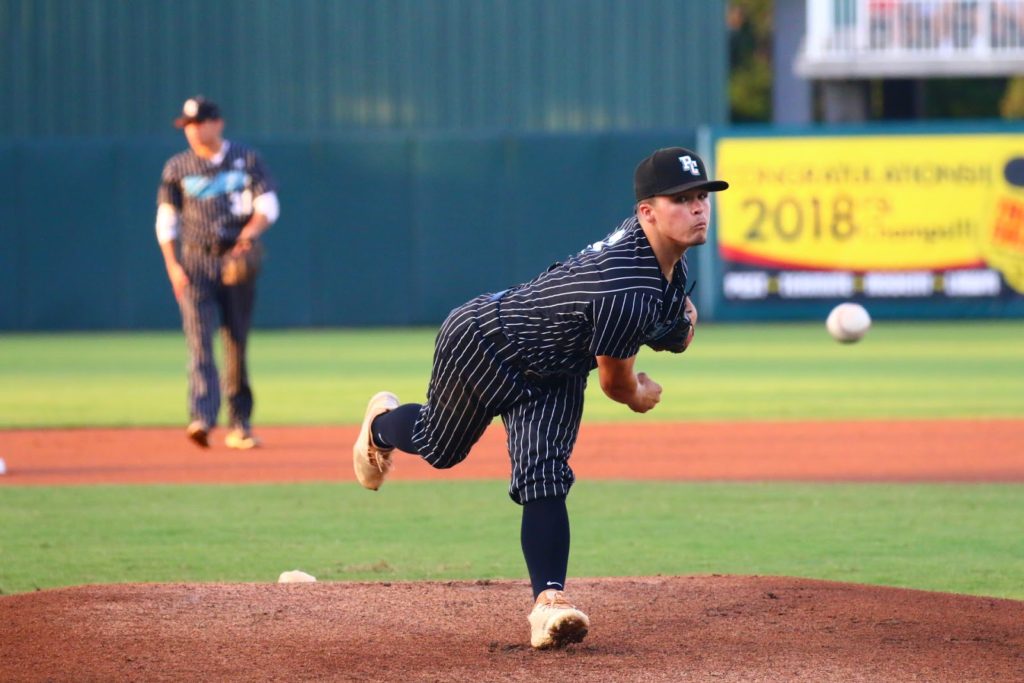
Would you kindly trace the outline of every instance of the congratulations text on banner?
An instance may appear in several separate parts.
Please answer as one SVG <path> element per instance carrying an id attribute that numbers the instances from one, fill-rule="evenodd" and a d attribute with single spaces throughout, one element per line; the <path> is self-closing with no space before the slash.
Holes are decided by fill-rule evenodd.
<path id="1" fill-rule="evenodd" d="M 1024 135 L 961 135 L 734 138 L 719 139 L 716 151 L 717 175 L 730 183 L 730 189 L 717 195 L 719 251 L 725 263 L 725 293 L 727 298 L 800 298 L 863 295 L 868 297 L 977 296 L 1024 293 Z"/>

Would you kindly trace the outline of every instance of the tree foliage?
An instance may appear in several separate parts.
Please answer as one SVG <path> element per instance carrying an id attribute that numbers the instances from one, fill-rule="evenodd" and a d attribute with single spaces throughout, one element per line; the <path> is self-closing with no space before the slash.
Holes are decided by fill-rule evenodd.
<path id="1" fill-rule="evenodd" d="M 730 73 L 729 88 L 730 118 L 733 123 L 772 121 L 773 43 L 773 0 L 728 0 L 726 18 L 729 31 Z M 945 78 L 925 79 L 923 105 L 917 116 L 926 119 L 991 118 L 1024 119 L 1024 76 L 1011 78 Z M 881 117 L 886 109 L 880 100 L 882 88 L 872 88 L 872 117 Z M 880 86 L 881 78 L 872 82 Z"/>
<path id="2" fill-rule="evenodd" d="M 1015 77 L 1010 79 L 1003 97 L 1000 103 L 1000 112 L 1003 118 L 1010 119 L 1019 119 L 1024 118 L 1024 77 Z"/>
<path id="3" fill-rule="evenodd" d="M 733 122 L 769 122 L 772 117 L 772 37 L 773 25 L 771 0 L 732 0 L 728 3 L 727 14 L 730 46 L 730 80 L 729 85 L 730 117 Z"/>

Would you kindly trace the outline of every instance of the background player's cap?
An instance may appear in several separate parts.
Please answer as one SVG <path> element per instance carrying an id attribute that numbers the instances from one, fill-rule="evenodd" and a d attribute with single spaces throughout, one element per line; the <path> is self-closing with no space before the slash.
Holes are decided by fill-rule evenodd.
<path id="1" fill-rule="evenodd" d="M 671 147 L 657 150 L 637 165 L 634 177 L 634 188 L 637 201 L 660 195 L 668 195 L 694 189 L 705 189 L 709 191 L 720 191 L 728 188 L 728 183 L 721 180 L 709 180 L 704 162 L 695 152 L 679 147 Z"/>
<path id="2" fill-rule="evenodd" d="M 216 120 L 221 118 L 220 112 L 217 105 L 201 96 L 195 96 L 185 101 L 182 108 L 182 115 L 173 121 L 176 128 L 181 128 L 190 123 L 196 123 L 208 120 Z"/>

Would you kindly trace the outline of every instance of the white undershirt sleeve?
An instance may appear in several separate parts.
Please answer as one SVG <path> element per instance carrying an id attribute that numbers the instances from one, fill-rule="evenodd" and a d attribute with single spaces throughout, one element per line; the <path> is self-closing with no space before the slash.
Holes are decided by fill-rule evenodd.
<path id="1" fill-rule="evenodd" d="M 271 191 L 257 196 L 253 201 L 253 209 L 267 218 L 269 224 L 273 224 L 278 219 L 280 210 L 276 192 Z"/>
<path id="2" fill-rule="evenodd" d="M 178 211 L 173 205 L 165 203 L 161 203 L 158 207 L 155 226 L 157 239 L 160 244 L 164 244 L 177 238 L 178 234 L 177 228 L 179 220 Z"/>

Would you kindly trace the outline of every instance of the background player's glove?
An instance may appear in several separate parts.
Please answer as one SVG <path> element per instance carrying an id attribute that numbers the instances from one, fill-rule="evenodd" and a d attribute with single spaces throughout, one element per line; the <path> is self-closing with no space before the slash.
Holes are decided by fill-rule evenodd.
<path id="1" fill-rule="evenodd" d="M 694 330 L 689 316 L 683 313 L 673 326 L 647 342 L 647 346 L 656 351 L 668 351 L 674 353 L 681 353 L 686 350 L 692 339 Z"/>
<path id="2" fill-rule="evenodd" d="M 262 258 L 262 247 L 258 241 L 253 241 L 246 250 L 230 250 L 222 256 L 221 269 L 221 280 L 224 285 L 233 286 L 248 283 L 255 279 L 260 269 Z"/>

